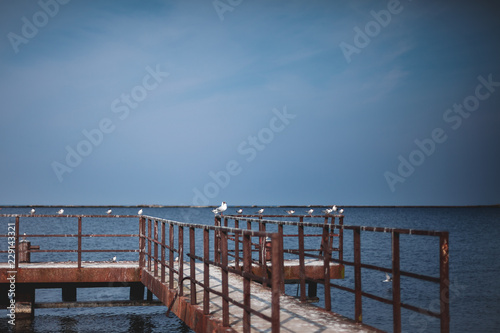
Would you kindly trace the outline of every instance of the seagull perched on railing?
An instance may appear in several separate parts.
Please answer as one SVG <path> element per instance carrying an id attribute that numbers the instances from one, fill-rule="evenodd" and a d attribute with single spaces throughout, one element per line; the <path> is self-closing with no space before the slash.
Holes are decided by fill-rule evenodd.
<path id="1" fill-rule="evenodd" d="M 392 278 L 388 275 L 390 274 L 385 273 L 386 277 L 386 279 L 381 282 L 392 282 Z"/>
<path id="2" fill-rule="evenodd" d="M 223 212 L 227 210 L 227 206 L 226 202 L 222 202 L 221 206 L 218 207 L 212 210 L 213 213 L 216 214 L 221 214 Z"/>
<path id="3" fill-rule="evenodd" d="M 342 213 L 343 215 L 344 209 L 340 209 L 339 212 L 341 215 Z"/>
<path id="4" fill-rule="evenodd" d="M 112 262 L 116 262 L 117 261 L 117 257 L 115 255 L 112 259 Z"/>
<path id="5" fill-rule="evenodd" d="M 256 213 L 260 215 L 262 215 L 264 211 L 264 208 L 260 209 L 256 212 Z"/>
<path id="6" fill-rule="evenodd" d="M 314 211 L 314 209 L 310 209 L 306 212 L 308 215 L 312 215 Z"/>
<path id="7" fill-rule="evenodd" d="M 243 210 L 244 209 L 238 209 L 237 212 L 238 214 L 242 214 Z"/>
<path id="8" fill-rule="evenodd" d="M 32 215 L 35 213 L 35 209 L 33 207 L 30 212 Z"/>
<path id="9" fill-rule="evenodd" d="M 335 213 L 337 210 L 337 206 L 335 205 L 333 205 L 332 209 Z"/>
<path id="10" fill-rule="evenodd" d="M 57 213 L 60 215 L 62 215 L 64 213 L 64 209 L 60 209 Z"/>
<path id="11" fill-rule="evenodd" d="M 286 213 L 289 215 L 291 215 L 295 213 L 295 210 L 286 210 Z"/>
<path id="12" fill-rule="evenodd" d="M 107 213 L 109 216 L 112 212 L 112 210 L 110 209 L 109 210 L 108 208 Z"/>
<path id="13" fill-rule="evenodd" d="M 328 209 L 323 210 L 323 214 L 324 212 L 327 216 L 328 215 L 334 210 L 332 209 L 326 208 Z"/>
<path id="14" fill-rule="evenodd" d="M 143 209 L 141 209 L 138 211 L 138 215 L 142 215 L 143 213 Z"/>

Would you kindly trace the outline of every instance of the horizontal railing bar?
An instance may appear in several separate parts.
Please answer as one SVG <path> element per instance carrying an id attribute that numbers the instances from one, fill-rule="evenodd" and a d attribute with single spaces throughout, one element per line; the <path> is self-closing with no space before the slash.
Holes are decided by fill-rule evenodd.
<path id="1" fill-rule="evenodd" d="M 0 217 L 53 217 L 80 218 L 78 217 L 87 218 L 138 218 L 142 215 L 106 215 L 108 214 L 102 215 L 87 215 L 65 214 L 48 214 L 50 215 L 42 214 L 0 214 Z"/>
<path id="2" fill-rule="evenodd" d="M 401 307 L 423 314 L 430 316 L 437 317 L 435 318 L 440 318 L 440 313 L 435 312 L 428 310 L 415 306 L 400 302 L 401 306 Z"/>
<path id="3" fill-rule="evenodd" d="M 19 236 L 19 238 L 34 238 L 55 237 L 79 237 L 79 235 L 77 234 L 44 234 L 46 235 L 38 234 L 34 234 L 30 235 L 26 234 L 26 235 Z M 139 237 L 139 235 L 137 234 L 82 234 L 81 237 L 89 238 L 98 237 Z M 0 237 L 9 237 L 6 235 L 0 235 Z"/>
<path id="4" fill-rule="evenodd" d="M 123 249 L 117 250 L 109 249 L 111 250 L 106 249 L 102 249 L 100 250 L 81 250 L 79 251 L 83 253 L 84 252 L 136 252 L 140 252 L 140 250 L 138 249 Z M 31 249 L 28 251 L 32 253 L 41 252 L 75 252 L 73 253 L 79 252 L 78 250 L 61 249 L 57 250 L 51 249 L 53 250 L 45 250 Z"/>

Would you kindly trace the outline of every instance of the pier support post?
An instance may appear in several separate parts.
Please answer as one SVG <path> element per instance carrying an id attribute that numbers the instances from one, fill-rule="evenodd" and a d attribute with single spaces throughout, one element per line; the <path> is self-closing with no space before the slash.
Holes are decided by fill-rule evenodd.
<path id="1" fill-rule="evenodd" d="M 62 301 L 65 302 L 76 302 L 77 298 L 77 288 L 74 286 L 66 286 L 62 288 Z"/>
<path id="2" fill-rule="evenodd" d="M 315 282 L 310 282 L 312 281 L 308 282 L 308 297 L 309 299 L 313 299 L 317 297 L 317 283 Z"/>
<path id="3" fill-rule="evenodd" d="M 141 283 L 131 283 L 130 288 L 130 300 L 133 301 L 140 301 L 144 300 L 144 292 L 145 286 Z"/>
<path id="4" fill-rule="evenodd" d="M 18 284 L 15 297 L 16 303 L 15 302 L 16 321 L 21 320 L 31 320 L 34 316 L 35 291 L 35 288 L 32 286 L 24 284 Z"/>

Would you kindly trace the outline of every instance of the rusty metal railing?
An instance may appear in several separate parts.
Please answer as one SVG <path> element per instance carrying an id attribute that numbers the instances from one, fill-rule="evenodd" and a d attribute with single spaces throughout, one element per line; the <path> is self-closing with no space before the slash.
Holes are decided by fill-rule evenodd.
<path id="1" fill-rule="evenodd" d="M 393 326 L 394 332 L 401 332 L 402 328 L 401 321 L 401 309 L 404 308 L 425 315 L 438 318 L 440 322 L 441 332 L 445 333 L 449 332 L 450 313 L 449 308 L 449 254 L 448 250 L 449 234 L 444 231 L 432 231 L 405 229 L 356 226 L 343 225 L 343 216 L 339 216 L 339 224 L 334 223 L 334 216 L 316 216 L 325 218 L 325 224 L 304 222 L 301 215 L 299 222 L 268 220 L 263 217 L 290 217 L 281 215 L 253 216 L 250 217 L 229 215 L 224 217 L 224 225 L 228 226 L 228 221 L 233 221 L 236 228 L 240 227 L 239 222 L 247 220 L 247 228 L 251 229 L 250 223 L 259 223 L 259 230 L 266 230 L 266 224 L 273 224 L 278 226 L 278 232 L 282 238 L 288 236 L 283 234 L 283 226 L 297 226 L 299 235 L 287 235 L 292 237 L 297 236 L 298 244 L 298 250 L 284 249 L 283 253 L 290 253 L 299 255 L 300 267 L 300 287 L 301 293 L 300 298 L 303 302 L 306 298 L 305 291 L 304 256 L 313 257 L 324 261 L 324 272 L 329 271 L 325 268 L 332 262 L 354 267 L 354 289 L 331 282 L 326 274 L 324 280 L 307 280 L 323 284 L 325 292 L 325 310 L 331 311 L 331 288 L 336 288 L 354 294 L 354 318 L 356 322 L 362 323 L 362 301 L 363 297 L 369 298 L 379 302 L 392 305 L 393 309 Z M 400 270 L 400 247 L 399 240 L 401 234 L 409 235 L 438 237 L 439 241 L 439 277 L 420 274 Z M 401 276 L 427 281 L 439 284 L 439 295 L 440 311 L 436 312 L 421 308 L 401 301 Z M 392 268 L 366 264 L 361 262 L 361 232 L 391 233 Z M 361 268 L 380 271 L 392 274 L 392 286 L 393 296 L 391 300 L 363 291 Z M 317 235 L 304 235 L 304 227 L 315 227 L 323 229 L 322 237 L 319 250 L 310 249 L 309 251 L 319 251 L 318 255 L 310 254 L 304 247 L 304 237 Z M 344 261 L 344 230 L 353 232 L 353 261 Z M 332 247 L 332 235 L 340 237 L 337 249 Z M 339 253 L 337 258 L 330 256 L 335 252 Z M 328 224 L 328 218 L 332 218 L 332 222 Z M 262 242 L 255 247 L 263 247 Z"/>
<path id="2" fill-rule="evenodd" d="M 321 282 L 325 289 L 325 309 L 331 312 L 330 289 L 330 264 L 332 261 L 332 254 L 336 254 L 336 260 L 343 260 L 343 229 L 335 228 L 338 225 L 343 225 L 343 215 L 317 215 L 313 216 L 309 215 L 303 216 L 277 215 L 229 215 L 223 216 L 224 226 L 228 226 L 231 220 L 235 228 L 240 228 L 240 222 L 246 222 L 246 229 L 251 230 L 253 224 L 257 224 L 259 231 L 265 232 L 267 224 L 276 225 L 281 241 L 279 245 L 283 250 L 283 257 L 280 261 L 284 264 L 285 260 L 284 255 L 288 254 L 299 258 L 299 269 L 300 301 L 307 301 L 306 290 L 306 281 L 313 282 L 310 278 L 306 278 L 306 271 L 305 264 L 306 258 L 312 258 L 323 262 L 323 274 L 327 277 Z M 265 256 L 267 249 L 263 241 L 253 244 L 258 255 L 258 259 L 257 263 L 263 266 L 265 271 L 266 263 Z M 318 238 L 318 248 L 305 248 L 305 238 Z M 284 247 L 283 238 L 296 238 L 295 246 L 289 247 Z M 324 223 L 316 223 L 304 222 L 304 217 L 313 218 L 320 218 L 324 219 Z M 299 222 L 269 220 L 268 217 L 275 218 L 298 218 Z M 238 240 L 236 237 L 233 255 L 237 263 L 240 258 L 238 256 Z M 297 233 L 285 233 L 284 226 L 296 227 Z M 215 216 L 215 226 L 220 225 L 222 218 Z M 307 235 L 305 232 L 305 227 L 312 229 Z M 218 246 L 216 237 L 215 242 L 215 248 L 217 253 Z M 337 246 L 334 246 L 334 238 L 338 238 Z M 284 290 L 284 281 L 282 281 L 282 290 Z M 334 223 L 338 217 L 339 221 L 338 224 Z"/>
<path id="3" fill-rule="evenodd" d="M 10 242 L 11 238 L 15 253 L 13 256 L 13 268 L 17 270 L 19 266 L 19 250 L 21 238 L 51 238 L 55 237 L 76 238 L 75 249 L 38 249 L 28 248 L 27 251 L 31 253 L 76 253 L 78 268 L 82 268 L 82 253 L 93 253 L 104 252 L 117 253 L 132 252 L 139 253 L 141 249 L 84 249 L 82 245 L 82 239 L 89 238 L 114 237 L 134 237 L 138 238 L 139 234 L 82 234 L 82 225 L 84 220 L 99 218 L 137 218 L 140 216 L 134 215 L 58 215 L 22 214 L 2 214 L 0 217 L 15 218 L 15 222 L 8 223 L 8 227 L 12 228 L 6 234 L 0 234 L 0 237 L 7 237 Z M 51 218 L 64 219 L 74 219 L 78 229 L 77 233 L 67 234 L 26 234 L 25 236 L 20 227 L 20 220 L 28 219 L 39 218 L 46 219 Z M 2 250 L 0 253 L 13 253 L 8 250 Z M 12 249 L 13 246 L 8 247 Z"/>
<path id="4" fill-rule="evenodd" d="M 202 307 L 204 315 L 210 315 L 210 295 L 216 295 L 222 299 L 222 323 L 223 327 L 229 327 L 230 310 L 229 303 L 243 309 L 243 326 L 244 332 L 250 332 L 251 320 L 251 315 L 255 315 L 271 323 L 272 332 L 280 332 L 280 290 L 282 258 L 280 245 L 282 241 L 278 233 L 274 233 L 178 222 L 149 216 L 142 216 L 140 222 L 140 246 L 141 250 L 139 262 L 141 267 L 153 273 L 154 277 L 159 277 L 162 283 L 166 283 L 166 275 L 168 271 L 168 289 L 175 290 L 174 280 L 178 285 L 178 296 L 184 296 L 182 284 L 183 280 L 190 280 L 190 304 L 198 304 L 196 286 L 202 287 L 203 293 Z M 271 238 L 273 255 L 271 265 L 271 278 L 259 276 L 252 273 L 252 250 L 253 238 L 257 238 L 261 241 L 267 238 Z M 272 295 L 271 300 L 271 317 L 252 308 L 250 285 L 252 280 L 259 281 L 270 286 Z M 239 276 L 243 279 L 243 302 L 229 296 L 229 273 Z M 242 239 L 243 269 L 230 260 L 229 245 L 233 239 Z M 214 288 L 210 283 L 210 271 L 215 268 L 220 269 L 221 273 L 221 291 Z M 220 251 L 215 261 L 215 253 L 210 251 L 210 239 L 219 239 Z M 196 278 L 196 263 L 203 267 L 203 278 Z M 197 255 L 197 246 L 202 243 L 203 255 Z M 188 233 L 188 242 L 184 241 L 186 229 Z M 190 273 L 185 276 L 185 264 Z M 184 256 L 190 259 L 186 262 L 183 261 Z M 179 257 L 178 261 L 174 260 L 174 256 Z M 186 250 L 190 252 L 185 254 Z"/>

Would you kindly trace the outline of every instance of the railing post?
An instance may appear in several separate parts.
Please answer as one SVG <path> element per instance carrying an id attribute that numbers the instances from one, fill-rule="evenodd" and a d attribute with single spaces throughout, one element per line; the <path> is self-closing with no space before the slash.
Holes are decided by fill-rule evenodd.
<path id="1" fill-rule="evenodd" d="M 223 318 L 222 323 L 223 327 L 229 327 L 229 300 L 228 302 L 229 293 L 228 270 L 227 271 L 228 259 L 228 234 L 226 230 L 222 230 L 221 233 L 221 245 L 222 265 L 221 269 L 222 281 L 222 306 Z"/>
<path id="2" fill-rule="evenodd" d="M 139 219 L 139 267 L 144 269 L 145 265 L 145 218 L 141 216 Z"/>
<path id="3" fill-rule="evenodd" d="M 354 264 L 355 286 L 355 321 L 361 324 L 362 320 L 362 299 L 361 268 L 361 257 L 360 240 L 361 242 L 360 233 L 360 228 L 356 227 L 353 231 L 354 235 L 353 234 L 354 246 Z"/>
<path id="4" fill-rule="evenodd" d="M 80 215 L 78 218 L 78 268 L 81 268 L 82 266 L 82 257 L 81 259 L 82 253 L 82 219 Z"/>
<path id="5" fill-rule="evenodd" d="M 338 254 L 338 258 L 341 263 L 342 263 L 343 259 L 343 235 L 344 231 L 343 224 L 343 220 L 344 216 L 340 216 L 339 219 L 339 244 L 338 248 L 339 248 Z"/>
<path id="6" fill-rule="evenodd" d="M 401 324 L 401 307 L 400 284 L 400 234 L 396 232 L 392 232 L 392 278 L 393 300 L 393 332 L 401 332 L 402 327 Z"/>
<path id="7" fill-rule="evenodd" d="M 235 236 L 235 253 L 234 251 L 235 257 L 235 269 L 240 270 L 241 270 L 240 264 L 240 260 L 239 255 L 240 257 L 239 248 L 240 244 L 239 237 L 239 233 L 235 233 L 234 238 Z M 239 229 L 239 220 L 237 219 L 235 219 L 235 229 Z"/>
<path id="8" fill-rule="evenodd" d="M 214 232 L 214 260 L 216 263 L 220 263 L 221 262 L 220 259 L 220 231 L 216 229 Z M 215 227 L 220 227 L 221 225 L 221 218 L 216 215 L 214 218 L 214 223 Z"/>
<path id="9" fill-rule="evenodd" d="M 153 221 L 154 229 L 154 275 L 155 277 L 158 276 L 158 232 L 158 222 L 156 219 Z"/>
<path id="10" fill-rule="evenodd" d="M 164 222 L 161 222 L 161 265 L 160 263 L 161 271 L 161 283 L 165 283 L 165 274 L 166 264 L 165 266 L 166 256 L 165 250 L 166 244 L 166 231 L 165 233 L 166 226 Z"/>
<path id="11" fill-rule="evenodd" d="M 169 273 L 169 289 L 173 289 L 174 287 L 174 226 L 170 222 L 169 227 L 169 268 L 170 266 Z"/>
<path id="12" fill-rule="evenodd" d="M 449 301 L 450 297 L 449 292 L 449 243 L 449 236 L 448 232 L 443 232 L 440 236 L 440 309 L 441 333 L 448 333 L 450 330 L 450 324 Z"/>
<path id="13" fill-rule="evenodd" d="M 147 269 L 149 271 L 151 271 L 151 254 L 152 250 L 151 247 L 152 229 L 152 223 L 151 219 L 148 218 L 148 226 L 147 224 L 148 232 L 148 238 L 147 242 L 148 246 L 147 254 L 148 252 Z"/>
<path id="14" fill-rule="evenodd" d="M 190 284 L 191 304 L 193 305 L 197 304 L 196 295 L 196 286 L 195 279 L 196 281 L 195 260 L 195 230 L 194 226 L 189 228 L 190 250 Z"/>
<path id="15" fill-rule="evenodd" d="M 331 311 L 331 299 L 330 276 L 330 267 L 331 247 L 331 243 L 332 239 L 330 237 L 331 232 L 328 224 L 325 224 L 323 228 L 324 228 L 323 232 L 324 246 L 324 266 L 323 264 L 324 272 L 324 282 L 325 304 L 325 310 Z"/>
<path id="16" fill-rule="evenodd" d="M 184 267 L 183 269 L 184 263 L 183 259 L 184 245 L 184 235 L 183 228 L 182 226 L 178 226 L 178 230 L 179 258 L 179 271 L 178 278 L 179 292 L 179 296 L 183 296 L 183 289 L 181 284 L 184 276 Z"/>
<path id="17" fill-rule="evenodd" d="M 304 243 L 304 228 L 302 224 L 298 224 L 299 250 L 299 268 L 300 290 L 300 300 L 304 302 L 305 301 L 306 301 L 305 278 L 306 278 L 305 271 L 305 261 L 304 250 L 305 252 Z"/>
<path id="18" fill-rule="evenodd" d="M 280 252 L 281 260 L 280 258 L 281 268 L 281 272 L 284 272 L 284 245 L 283 236 L 284 232 L 283 228 L 283 224 L 280 223 L 278 226 L 278 230 L 280 245 Z M 281 274 L 281 280 L 280 289 L 282 293 L 285 293 L 285 287 L 284 274 Z"/>
<path id="19" fill-rule="evenodd" d="M 209 271 L 210 267 L 209 262 L 210 258 L 209 257 L 209 234 L 210 230 L 206 227 L 203 232 L 204 236 L 203 235 L 204 253 L 204 270 L 203 268 L 204 276 L 204 286 L 203 309 L 203 315 L 209 315 L 210 310 L 209 309 L 210 295 L 208 289 L 210 286 L 210 278 Z"/>
<path id="20" fill-rule="evenodd" d="M 272 280 L 271 284 L 272 288 L 272 332 L 275 333 L 280 331 L 280 299 L 281 289 L 280 287 L 282 279 L 281 276 L 281 265 L 282 267 L 281 258 L 282 258 L 281 254 L 282 250 L 280 246 L 280 235 L 275 233 L 271 236 L 272 244 Z"/>
<path id="21" fill-rule="evenodd" d="M 245 274 L 243 282 L 244 304 L 245 308 L 243 314 L 243 332 L 250 332 L 251 324 L 251 316 L 249 310 L 251 306 L 251 289 L 250 284 L 251 282 L 249 276 Z M 251 274 L 251 262 L 252 258 L 251 249 L 251 238 L 250 234 L 243 234 L 243 269 L 246 274 Z"/>

